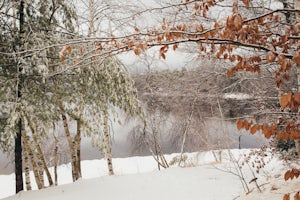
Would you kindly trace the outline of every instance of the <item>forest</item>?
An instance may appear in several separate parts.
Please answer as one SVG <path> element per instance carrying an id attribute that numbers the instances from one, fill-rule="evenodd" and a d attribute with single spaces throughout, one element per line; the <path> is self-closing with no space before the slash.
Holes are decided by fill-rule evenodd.
<path id="1" fill-rule="evenodd" d="M 92 159 L 105 158 L 108 176 L 116 175 L 114 159 L 120 155 L 113 152 L 123 151 L 114 140 L 119 137 L 126 138 L 126 152 L 122 156 L 151 156 L 159 170 L 169 168 L 177 162 L 179 166 L 187 160 L 186 153 L 212 151 L 216 162 L 222 162 L 221 155 L 227 149 L 253 149 L 252 156 L 260 156 L 267 152 L 287 163 L 288 167 L 280 170 L 286 182 L 300 176 L 300 117 L 300 0 L 176 0 L 125 2 L 117 0 L 13 0 L 0 0 L 0 152 L 7 156 L 14 168 L 15 182 L 15 193 L 33 190 L 32 183 L 41 189 L 59 185 L 58 167 L 69 162 L 72 183 L 82 179 L 82 152 L 87 146 L 97 149 L 99 156 Z M 283 199 L 300 199 L 299 189 L 281 194 Z M 239 170 L 239 176 L 246 194 L 251 193 Z M 170 161 L 165 154 L 179 154 Z M 115 126 L 121 127 L 115 132 Z"/>

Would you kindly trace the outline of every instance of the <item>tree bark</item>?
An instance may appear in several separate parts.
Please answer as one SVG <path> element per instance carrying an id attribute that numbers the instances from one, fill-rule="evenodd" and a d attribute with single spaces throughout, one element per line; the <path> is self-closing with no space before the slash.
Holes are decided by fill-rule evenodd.
<path id="1" fill-rule="evenodd" d="M 71 157 L 72 176 L 72 179 L 74 183 L 78 178 L 76 168 L 76 162 L 77 158 L 76 151 L 76 143 L 73 139 L 70 132 L 69 127 L 68 119 L 67 118 L 67 114 L 64 107 L 63 102 L 60 95 L 58 93 L 57 95 L 57 103 L 61 117 L 62 117 L 63 124 L 65 135 L 67 139 L 70 151 Z M 54 81 L 55 90 L 58 92 L 58 84 L 56 79 L 52 80 Z"/>
<path id="2" fill-rule="evenodd" d="M 54 132 L 53 131 L 54 143 L 55 141 L 54 156 L 54 183 L 56 187 L 58 184 L 58 176 L 57 172 L 58 160 L 58 140 Z M 54 125 L 53 125 L 54 127 L 56 126 Z"/>
<path id="3" fill-rule="evenodd" d="M 36 147 L 37 153 L 39 160 L 38 164 L 41 170 L 43 171 L 45 170 L 48 180 L 50 186 L 51 186 L 53 185 L 53 181 L 50 173 L 46 162 L 45 159 L 44 155 L 40 146 L 39 143 L 35 130 L 32 125 L 31 121 L 28 116 L 26 116 L 27 122 L 29 126 L 32 133 L 32 135 L 35 147 Z M 43 183 L 43 173 L 40 172 L 41 180 Z"/>
<path id="4" fill-rule="evenodd" d="M 30 140 L 29 142 L 28 138 L 26 134 L 25 125 L 26 124 L 22 123 L 22 136 L 26 150 L 27 150 L 31 161 L 34 175 L 38 188 L 38 189 L 42 189 L 43 188 L 43 184 L 41 182 L 39 173 L 38 168 L 36 164 L 33 152 L 30 145 Z"/>
<path id="5" fill-rule="evenodd" d="M 112 160 L 111 146 L 111 142 L 109 133 L 108 120 L 108 113 L 107 108 L 103 110 L 103 118 L 104 134 L 105 148 L 105 152 L 108 166 L 109 174 L 110 175 L 114 175 Z"/>
<path id="6" fill-rule="evenodd" d="M 88 36 L 94 36 L 95 32 L 95 24 L 94 26 L 95 22 L 95 4 L 94 0 L 89 0 L 89 26 Z"/>
<path id="7" fill-rule="evenodd" d="M 77 155 L 76 160 L 77 158 L 76 163 L 77 178 L 81 178 L 82 177 L 81 168 L 81 123 L 80 119 L 78 119 L 76 120 L 77 124 L 77 130 L 75 138 L 76 148 L 76 157 Z"/>
<path id="8" fill-rule="evenodd" d="M 29 159 L 28 150 L 26 149 L 26 145 L 24 143 L 24 139 L 23 142 L 23 150 L 24 164 L 25 178 L 26 190 L 28 191 L 32 189 L 31 185 L 30 172 Z"/>
<path id="9" fill-rule="evenodd" d="M 64 109 L 61 101 L 60 100 L 59 104 L 61 115 L 63 123 L 63 125 L 65 133 L 69 146 L 71 155 L 71 159 L 72 175 L 73 182 L 74 182 L 78 179 L 76 169 L 76 157 L 75 146 L 75 142 L 73 142 L 73 139 L 70 133 L 68 122 L 65 110 Z"/>
<path id="10" fill-rule="evenodd" d="M 20 118 L 18 123 L 18 127 L 15 140 L 15 178 L 16 194 L 24 189 L 23 184 L 23 179 L 22 152 L 22 119 Z M 24 0 L 20 0 L 19 15 L 19 46 L 22 47 L 22 37 L 24 30 Z M 19 66 L 18 70 L 17 91 L 17 95 L 19 102 L 23 94 L 21 92 L 23 83 L 22 68 L 22 66 Z"/>

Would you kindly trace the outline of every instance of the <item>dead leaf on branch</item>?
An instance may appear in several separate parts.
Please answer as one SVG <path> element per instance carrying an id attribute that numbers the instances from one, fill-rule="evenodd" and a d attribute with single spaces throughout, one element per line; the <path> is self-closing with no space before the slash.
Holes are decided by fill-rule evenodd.
<path id="1" fill-rule="evenodd" d="M 179 46 L 177 42 L 176 44 L 173 45 L 173 50 L 175 51 L 178 47 Z"/>
<path id="2" fill-rule="evenodd" d="M 284 177 L 285 181 L 289 180 L 291 177 L 291 172 L 289 169 L 284 175 Z"/>
<path id="3" fill-rule="evenodd" d="M 298 191 L 294 196 L 294 200 L 300 200 L 300 195 Z"/>
<path id="4" fill-rule="evenodd" d="M 283 198 L 283 200 L 290 200 L 290 194 L 285 194 Z"/>
<path id="5" fill-rule="evenodd" d="M 300 105 L 300 92 L 296 92 L 294 95 L 294 101 L 298 104 Z"/>
<path id="6" fill-rule="evenodd" d="M 292 169 L 287 171 L 284 175 L 285 182 L 286 181 L 290 179 L 292 180 L 294 178 L 298 178 L 300 174 L 300 170 L 295 168 Z"/>
<path id="7" fill-rule="evenodd" d="M 70 54 L 72 51 L 72 47 L 71 46 L 67 46 L 66 49 Z"/>
<path id="8" fill-rule="evenodd" d="M 134 51 L 135 55 L 139 56 L 141 54 L 141 50 L 137 48 L 135 48 Z"/>
<path id="9" fill-rule="evenodd" d="M 266 56 L 266 59 L 268 63 L 274 62 L 276 58 L 276 55 L 271 51 L 269 51 Z"/>
<path id="10" fill-rule="evenodd" d="M 237 129 L 240 130 L 242 129 L 244 124 L 243 121 L 244 120 L 238 119 L 237 122 Z"/>
<path id="11" fill-rule="evenodd" d="M 59 57 L 62 61 L 65 60 L 65 59 L 67 55 L 67 53 L 71 53 L 72 51 L 72 47 L 68 45 L 69 46 L 63 46 L 61 50 L 59 52 Z"/>
<path id="12" fill-rule="evenodd" d="M 242 0 L 248 10 L 249 7 L 249 0 Z"/>
<path id="13" fill-rule="evenodd" d="M 241 30 L 243 25 L 243 21 L 241 15 L 239 14 L 237 14 L 233 16 L 233 20 L 234 26 L 237 31 Z"/>
<path id="14" fill-rule="evenodd" d="M 299 68 L 300 66 L 300 51 L 298 50 L 294 55 L 292 59 L 294 61 Z"/>
<path id="15" fill-rule="evenodd" d="M 261 126 L 260 128 L 260 125 L 256 124 L 254 125 L 250 128 L 250 132 L 251 134 L 255 134 L 256 132 L 260 130 Z"/>
<path id="16" fill-rule="evenodd" d="M 292 94 L 293 93 L 289 92 L 285 94 L 283 94 L 280 98 L 280 104 L 283 109 L 290 105 L 292 100 Z"/>

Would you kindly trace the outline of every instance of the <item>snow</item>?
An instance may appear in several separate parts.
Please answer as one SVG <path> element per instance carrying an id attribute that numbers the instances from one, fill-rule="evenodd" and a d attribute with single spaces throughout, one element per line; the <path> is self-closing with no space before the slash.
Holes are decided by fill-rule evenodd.
<path id="1" fill-rule="evenodd" d="M 225 99 L 234 99 L 241 100 L 245 100 L 253 98 L 253 96 L 245 93 L 225 93 L 224 96 Z"/>
<path id="2" fill-rule="evenodd" d="M 17 199 L 22 200 L 52 200 L 56 199 L 73 200 L 80 200 L 83 198 L 92 199 L 96 197 L 103 199 L 117 200 L 122 199 L 135 200 L 170 199 L 174 200 L 178 199 L 202 199 L 207 200 L 222 199 L 226 200 L 239 199 L 243 200 L 256 199 L 281 199 L 282 194 L 289 192 L 289 186 L 283 180 L 281 171 L 284 167 L 283 163 L 279 160 L 273 157 L 268 156 L 263 158 L 267 164 L 258 174 L 254 172 L 254 169 L 247 166 L 242 167 L 242 173 L 250 190 L 250 194 L 246 195 L 241 183 L 241 179 L 236 174 L 238 169 L 236 166 L 237 161 L 240 167 L 244 156 L 252 151 L 248 149 L 242 150 L 229 150 L 186 153 L 187 159 L 183 162 L 183 167 L 178 167 L 176 163 L 168 169 L 157 170 L 157 164 L 151 156 L 143 157 L 117 158 L 113 160 L 114 167 L 116 175 L 112 176 L 107 176 L 107 169 L 105 160 L 96 160 L 82 161 L 83 178 L 71 184 L 71 173 L 70 165 L 63 165 L 58 167 L 59 177 L 59 186 L 49 187 L 41 190 L 23 191 L 14 196 L 14 175 L 0 175 L 0 198 L 5 198 L 2 200 L 13 200 Z M 255 177 L 258 178 L 257 181 L 264 193 L 259 193 L 254 183 L 248 182 Z M 168 162 L 180 155 L 177 154 L 165 155 Z M 299 183 L 296 182 L 292 184 L 292 189 L 299 188 Z M 36 188 L 35 184 L 32 188 Z"/>

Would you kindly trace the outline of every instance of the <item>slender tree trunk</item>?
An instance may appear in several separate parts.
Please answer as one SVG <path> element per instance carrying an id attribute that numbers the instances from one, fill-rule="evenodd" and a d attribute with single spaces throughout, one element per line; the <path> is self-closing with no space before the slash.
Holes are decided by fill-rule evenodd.
<path id="1" fill-rule="evenodd" d="M 60 102 L 59 108 L 60 106 L 61 115 L 63 123 L 65 133 L 69 146 L 71 155 L 71 159 L 72 175 L 73 182 L 75 182 L 78 178 L 77 179 L 76 164 L 76 157 L 75 146 L 75 142 L 73 142 L 73 139 L 70 133 L 67 117 L 64 109 L 62 105 L 62 102 Z"/>
<path id="2" fill-rule="evenodd" d="M 146 134 L 146 122 L 144 122 L 143 135 L 144 142 L 146 145 L 149 151 L 154 159 L 158 164 L 158 165 L 163 167 L 166 168 L 167 168 L 164 164 L 160 162 L 159 158 L 157 158 L 150 145 L 147 139 Z M 157 152 L 156 153 L 157 155 Z"/>
<path id="3" fill-rule="evenodd" d="M 180 159 L 178 163 L 178 166 L 180 166 L 183 159 L 183 155 L 185 143 L 187 135 L 190 125 L 193 115 L 194 111 L 194 108 L 193 108 L 189 115 L 189 117 L 188 117 L 186 125 L 184 130 L 182 144 L 181 143 Z"/>
<path id="4" fill-rule="evenodd" d="M 20 117 L 18 124 L 18 128 L 15 140 L 15 171 L 16 189 L 16 193 L 23 190 L 24 189 L 23 184 L 23 179 L 22 152 L 22 120 Z M 22 47 L 22 37 L 24 30 L 24 0 L 20 0 L 19 15 L 19 46 Z M 17 95 L 19 102 L 22 96 L 21 92 L 23 83 L 22 68 L 22 66 L 19 66 L 18 72 L 18 76 L 17 89 L 18 90 Z"/>
<path id="5" fill-rule="evenodd" d="M 66 111 L 65 111 L 61 97 L 57 93 L 57 102 L 60 113 L 62 118 L 64 130 L 68 143 L 70 150 L 71 158 L 72 176 L 73 182 L 75 182 L 78 178 L 76 168 L 76 162 L 77 158 L 75 146 L 75 142 L 72 137 L 70 132 L 69 127 Z M 54 79 L 53 81 L 54 81 L 55 90 L 58 91 L 58 85 L 57 80 Z"/>
<path id="6" fill-rule="evenodd" d="M 168 168 L 169 166 L 165 158 L 162 150 L 159 144 L 158 139 L 158 127 L 157 129 L 158 125 L 156 124 L 156 120 L 154 116 L 153 121 L 154 126 L 153 135 L 154 142 L 156 153 L 158 157 L 157 159 L 159 160 L 160 157 L 161 163 L 162 164 L 164 168 Z M 160 171 L 160 166 L 158 163 L 158 168 Z"/>
<path id="7" fill-rule="evenodd" d="M 77 178 L 81 178 L 82 177 L 81 170 L 81 122 L 79 118 L 77 121 L 76 119 L 77 125 L 77 130 L 75 138 L 76 148 L 76 153 L 77 157 L 76 164 Z"/>
<path id="8" fill-rule="evenodd" d="M 58 160 L 58 140 L 54 132 L 53 131 L 54 143 L 55 141 L 54 156 L 53 154 L 54 160 L 54 183 L 57 187 L 58 183 L 58 176 L 57 172 Z M 54 126 L 55 128 L 55 125 Z"/>
<path id="9" fill-rule="evenodd" d="M 38 168 L 36 164 L 33 152 L 30 145 L 30 142 L 26 134 L 25 126 L 23 122 L 22 125 L 22 136 L 26 150 L 27 150 L 31 161 L 34 175 L 38 188 L 38 189 L 42 189 L 43 188 L 43 184 L 41 182 L 39 173 Z"/>
<path id="10" fill-rule="evenodd" d="M 111 142 L 109 133 L 108 120 L 108 114 L 107 107 L 104 111 L 103 109 L 103 119 L 104 133 L 105 151 L 108 167 L 109 173 L 109 175 L 114 175 L 112 160 L 111 146 Z"/>
<path id="11" fill-rule="evenodd" d="M 300 92 L 300 69 L 298 66 L 297 68 L 297 74 L 298 92 Z M 296 139 L 298 140 L 295 140 L 296 149 L 298 154 L 299 159 L 300 157 L 300 139 Z M 294 8 L 300 10 L 300 0 L 294 0 Z M 300 13 L 296 12 L 296 22 L 298 22 L 299 24 L 300 20 Z M 297 120 L 300 121 L 300 119 Z M 299 110 L 298 111 L 299 113 Z"/>
<path id="12" fill-rule="evenodd" d="M 25 146 L 24 141 L 23 139 L 23 149 L 24 165 L 25 176 L 26 190 L 28 191 L 32 189 L 31 184 L 30 173 L 29 158 L 28 152 L 26 148 L 26 144 Z"/>
<path id="13" fill-rule="evenodd" d="M 93 36 L 95 33 L 95 24 L 94 26 L 95 22 L 95 4 L 94 0 L 89 0 L 89 27 L 88 36 Z"/>
<path id="14" fill-rule="evenodd" d="M 155 142 L 157 153 L 161 160 L 164 167 L 164 168 L 168 168 L 169 166 L 165 158 L 162 150 L 158 142 L 157 131 L 155 131 L 154 135 L 153 133 Z"/>
<path id="15" fill-rule="evenodd" d="M 31 121 L 28 116 L 26 116 L 27 122 L 29 126 L 32 133 L 32 135 L 35 147 L 37 151 L 37 154 L 39 159 L 38 164 L 41 170 L 43 171 L 45 170 L 50 187 L 51 186 L 53 185 L 53 181 L 47 165 L 44 155 L 40 146 L 39 143 L 36 132 L 35 131 L 31 122 Z M 41 177 L 41 181 L 43 181 L 43 173 L 40 172 Z"/>
<path id="16" fill-rule="evenodd" d="M 38 172 L 40 179 L 41 185 L 42 183 L 42 188 L 46 187 L 45 186 L 44 176 L 43 163 L 41 159 L 40 160 L 40 156 L 39 153 L 38 153 L 36 148 L 34 142 L 30 141 L 30 145 L 33 147 L 35 154 L 36 156 L 37 154 L 36 160 L 37 158 L 37 166 Z"/>

